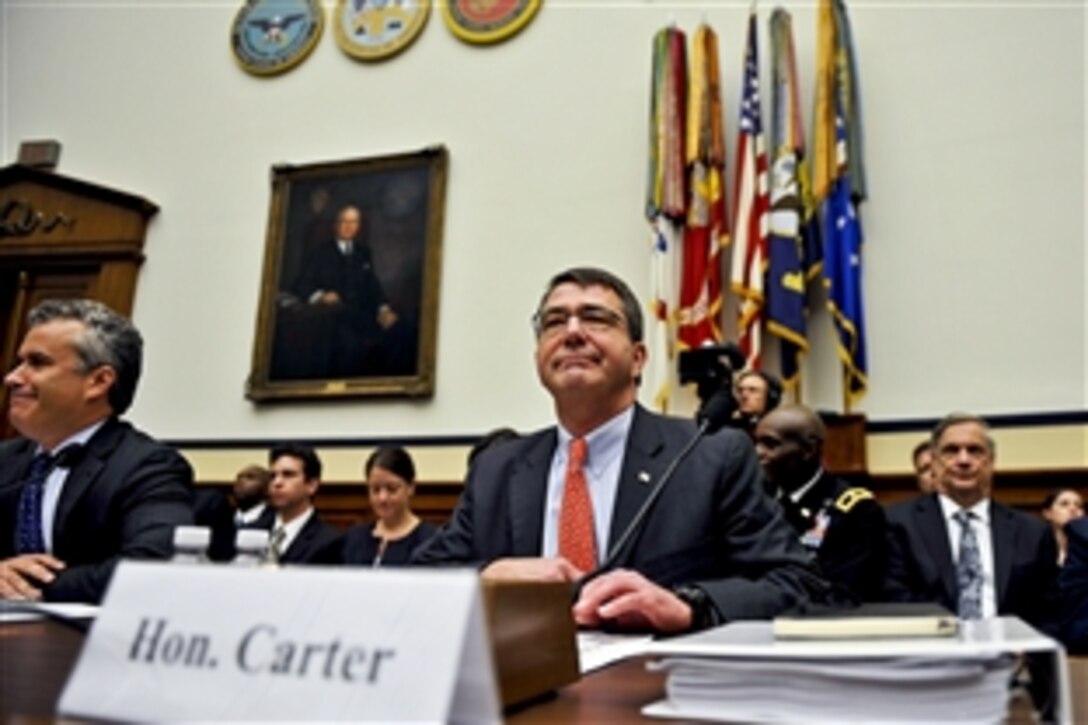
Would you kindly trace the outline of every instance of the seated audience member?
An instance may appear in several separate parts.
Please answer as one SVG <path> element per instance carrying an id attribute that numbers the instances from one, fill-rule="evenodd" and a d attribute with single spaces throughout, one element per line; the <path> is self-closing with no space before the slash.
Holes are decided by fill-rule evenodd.
<path id="1" fill-rule="evenodd" d="M 267 498 L 271 475 L 270 470 L 255 464 L 251 464 L 239 471 L 236 475 L 233 491 L 233 498 L 235 509 L 234 519 L 237 526 L 242 527 L 251 525 L 259 520 L 267 509 Z"/>
<path id="2" fill-rule="evenodd" d="M 825 428 L 817 414 L 804 406 L 792 405 L 774 409 L 760 420 L 755 431 L 755 446 L 770 492 L 778 501 L 803 546 L 813 552 L 823 572 L 835 589 L 836 598 L 848 603 L 879 600 L 882 595 L 885 560 L 885 516 L 882 508 L 868 489 L 853 486 L 825 471 L 822 462 Z"/>
<path id="3" fill-rule="evenodd" d="M 557 425 L 486 450 L 477 457 L 450 522 L 413 556 L 413 563 L 457 563 L 483 566 L 483 578 L 576 582 L 604 562 L 652 488 L 696 430 L 694 421 L 657 416 L 635 403 L 646 358 L 641 307 L 625 283 L 607 271 L 575 267 L 552 278 L 533 317 L 538 377 L 553 398 Z M 726 430 L 704 438 L 678 468 L 632 545 L 623 549 L 614 569 L 582 583 L 571 614 L 580 626 L 680 632 L 731 620 L 767 618 L 808 602 L 813 593 L 823 598 L 827 587 L 778 508 L 763 492 L 759 467 L 749 438 L 736 430 Z"/>
<path id="4" fill-rule="evenodd" d="M 397 447 L 383 447 L 375 451 L 365 463 L 365 474 L 370 504 L 377 521 L 355 527 L 346 533 L 343 540 L 342 559 L 344 564 L 373 566 L 406 565 L 412 552 L 434 534 L 436 527 L 419 519 L 410 509 L 410 499 L 414 492 L 415 470 L 412 459 L 406 451 Z"/>
<path id="5" fill-rule="evenodd" d="M 974 415 L 952 414 L 939 423 L 931 437 L 939 493 L 926 494 L 888 508 L 889 551 L 887 595 L 897 601 L 937 601 L 964 619 L 988 618 L 997 615 L 1016 615 L 1034 625 L 1053 632 L 1056 613 L 1057 548 L 1049 527 L 1036 517 L 1007 507 L 991 499 L 995 446 L 986 421 Z"/>
<path id="6" fill-rule="evenodd" d="M 268 493 L 269 509 L 252 527 L 270 530 L 270 559 L 281 564 L 334 564 L 340 561 L 341 534 L 338 530 L 321 520 L 313 506 L 312 500 L 320 485 L 322 466 L 320 459 L 312 448 L 299 445 L 287 445 L 273 448 L 269 457 L 272 478 Z"/>
<path id="7" fill-rule="evenodd" d="M 1088 654 L 1088 518 L 1084 517 L 1069 522 L 1066 526 L 1065 531 L 1068 541 L 1068 556 L 1059 576 L 1060 589 L 1064 605 L 1064 613 L 1063 639 L 1070 652 L 1076 654 Z"/>
<path id="8" fill-rule="evenodd" d="M 1083 499 L 1077 491 L 1070 489 L 1062 489 L 1051 493 L 1045 498 L 1043 503 L 1042 514 L 1052 527 L 1058 548 L 1058 562 L 1059 566 L 1064 563 L 1067 553 L 1067 542 L 1065 527 L 1070 521 L 1084 516 Z"/>
<path id="9" fill-rule="evenodd" d="M 133 400 L 141 370 L 142 338 L 130 322 L 100 303 L 88 300 L 48 300 L 36 306 L 27 317 L 28 330 L 18 349 L 15 368 L 4 377 L 9 399 L 9 420 L 22 437 L 0 443 L 0 595 L 5 599 L 99 602 L 119 558 L 166 559 L 172 555 L 174 527 L 193 524 L 191 468 L 180 455 L 119 419 Z"/>
<path id="10" fill-rule="evenodd" d="M 737 402 L 737 409 L 734 415 L 738 422 L 738 426 L 752 435 L 759 420 L 781 403 L 782 385 L 778 378 L 768 373 L 754 370 L 748 370 L 738 373 L 735 384 L 735 395 Z"/>
<path id="11" fill-rule="evenodd" d="M 933 454 L 930 440 L 924 440 L 914 447 L 912 460 L 918 488 L 921 493 L 935 493 L 937 484 L 933 465 Z"/>

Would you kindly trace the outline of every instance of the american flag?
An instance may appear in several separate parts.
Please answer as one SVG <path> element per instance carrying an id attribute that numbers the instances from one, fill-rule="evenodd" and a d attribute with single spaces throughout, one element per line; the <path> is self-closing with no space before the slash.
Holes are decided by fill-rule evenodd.
<path id="1" fill-rule="evenodd" d="M 735 193 L 736 218 L 732 240 L 733 246 L 731 277 L 732 288 L 739 298 L 739 315 L 738 334 L 740 347 L 751 368 L 759 369 L 761 362 L 761 330 L 764 301 L 764 277 L 767 254 L 768 216 L 768 161 L 764 139 L 759 86 L 759 62 L 757 38 L 757 17 L 754 11 L 750 12 L 737 150 L 737 171 Z"/>

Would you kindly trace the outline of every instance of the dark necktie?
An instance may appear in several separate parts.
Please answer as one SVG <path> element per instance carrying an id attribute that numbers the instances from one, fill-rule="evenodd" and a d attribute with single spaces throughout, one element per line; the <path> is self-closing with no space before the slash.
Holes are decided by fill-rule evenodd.
<path id="1" fill-rule="evenodd" d="M 982 578 L 983 572 L 978 541 L 970 521 L 976 516 L 971 512 L 964 509 L 955 513 L 954 517 L 961 527 L 961 534 L 958 559 L 956 567 L 957 583 L 959 591 L 958 614 L 961 619 L 980 619 L 982 615 Z"/>
<path id="2" fill-rule="evenodd" d="M 584 465 L 588 450 L 586 441 L 582 437 L 571 440 L 559 521 L 559 530 L 558 553 L 583 572 L 589 572 L 596 566 L 597 558 L 594 531 L 593 509 L 584 470 Z"/>
<path id="3" fill-rule="evenodd" d="M 41 524 L 42 514 L 42 503 L 45 481 L 52 470 L 55 458 L 47 453 L 41 452 L 34 457 L 28 470 L 18 506 L 15 546 L 17 554 L 42 553 L 46 551 L 44 536 Z"/>

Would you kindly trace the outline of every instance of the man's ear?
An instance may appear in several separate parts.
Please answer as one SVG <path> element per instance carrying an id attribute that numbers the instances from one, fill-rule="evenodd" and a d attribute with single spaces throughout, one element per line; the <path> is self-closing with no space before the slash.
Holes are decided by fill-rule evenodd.
<path id="1" fill-rule="evenodd" d="M 117 378 L 116 372 L 112 366 L 106 365 L 102 365 L 87 373 L 85 381 L 85 399 L 89 401 L 94 401 L 108 398 L 109 391 L 116 382 Z"/>

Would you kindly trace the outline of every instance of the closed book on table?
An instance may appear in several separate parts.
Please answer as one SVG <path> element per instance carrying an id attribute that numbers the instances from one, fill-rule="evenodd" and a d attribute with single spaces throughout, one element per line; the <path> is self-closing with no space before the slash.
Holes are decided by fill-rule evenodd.
<path id="1" fill-rule="evenodd" d="M 957 617 L 945 608 L 935 603 L 872 603 L 853 608 L 815 608 L 801 615 L 777 617 L 773 623 L 774 639 L 836 639 L 926 637 L 951 637 L 957 633 Z"/>

